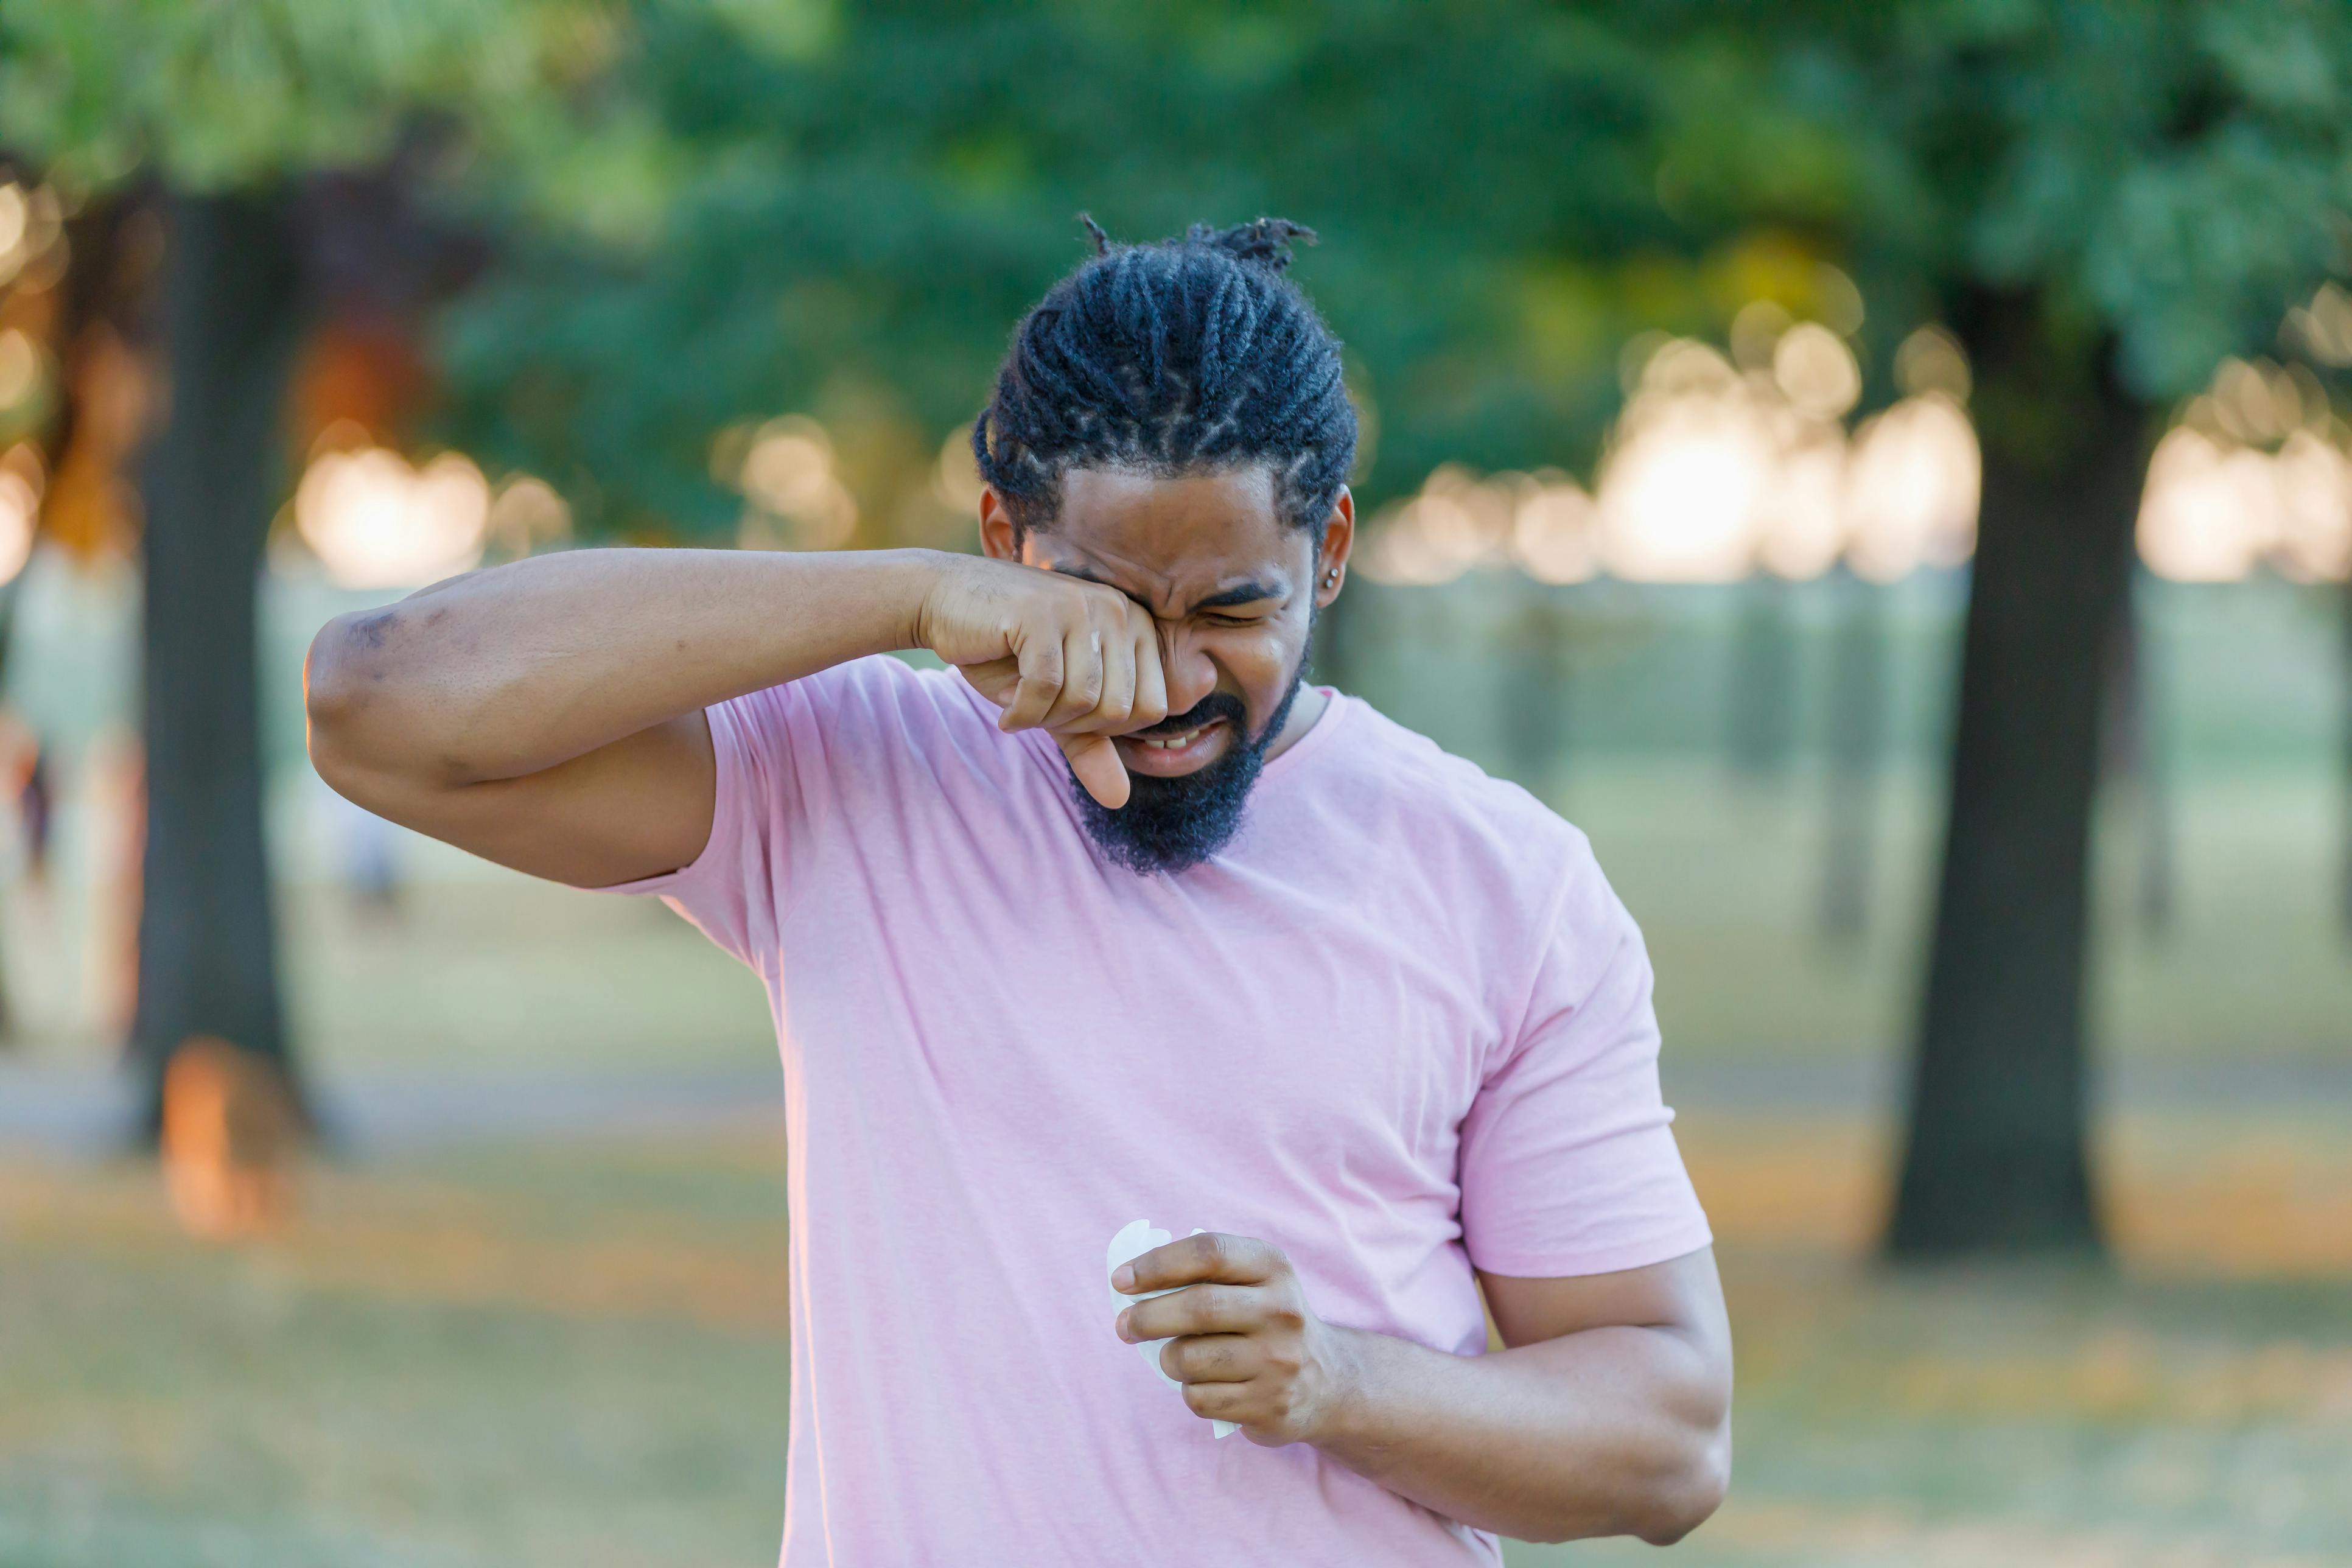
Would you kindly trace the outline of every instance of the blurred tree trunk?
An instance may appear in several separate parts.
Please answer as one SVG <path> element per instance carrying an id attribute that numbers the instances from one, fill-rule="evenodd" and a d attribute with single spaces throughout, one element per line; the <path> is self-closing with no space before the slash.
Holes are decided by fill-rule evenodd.
<path id="1" fill-rule="evenodd" d="M 2135 568 L 2126 604 L 2116 618 L 2105 744 L 2106 773 L 2127 807 L 2136 843 L 2136 911 L 2143 934 L 2155 939 L 2169 932 L 2177 901 L 2169 747 L 2162 670 L 2143 569 Z"/>
<path id="2" fill-rule="evenodd" d="M 1570 653 L 1568 613 L 1558 600 L 1559 589 L 1521 575 L 1512 584 L 1518 605 L 1506 626 L 1497 727 L 1513 779 L 1540 798 L 1554 799 L 1567 752 L 1573 671 Z"/>
<path id="3" fill-rule="evenodd" d="M 1977 405 L 1983 451 L 1982 506 L 1960 674 L 1947 833 L 1910 1100 L 1907 1140 L 1887 1247 L 1899 1258 L 1983 1252 L 2096 1251 L 2100 1245 L 2086 1156 L 2085 972 L 2090 835 L 2100 759 L 2099 725 L 2115 626 L 2127 599 L 2131 542 L 2146 459 L 2148 411 L 2113 380 L 2107 344 L 2067 351 L 2033 296 L 1975 296 L 1955 318 L 1979 374 Z"/>
<path id="4" fill-rule="evenodd" d="M 2347 577 L 2341 593 L 2341 650 L 2339 707 L 2342 727 L 2340 739 L 2342 797 L 2337 897 L 2340 927 L 2347 939 L 2352 939 L 2352 577 Z"/>
<path id="5" fill-rule="evenodd" d="M 173 1055 L 192 1039 L 215 1036 L 277 1064 L 293 1080 L 278 988 L 270 880 L 266 858 L 256 640 L 257 584 L 281 460 L 281 405 L 299 319 L 299 260 L 285 203 L 272 196 L 229 195 L 172 197 L 161 310 L 169 385 L 167 410 L 144 465 L 144 731 L 147 806 L 133 1055 L 145 1083 L 148 1133 L 158 1126 L 163 1074 Z"/>
<path id="6" fill-rule="evenodd" d="M 1732 633 L 1727 742 L 1732 773 L 1745 782 L 1777 783 L 1786 775 L 1797 742 L 1797 638 L 1790 618 L 1790 584 L 1774 574 L 1760 572 L 1737 586 L 1738 609 Z"/>
<path id="7" fill-rule="evenodd" d="M 1833 584 L 1843 604 L 1832 644 L 1828 677 L 1823 880 L 1820 913 L 1822 935 L 1832 946 L 1858 948 L 1866 931 L 1874 868 L 1879 786 L 1887 726 L 1889 640 L 1885 609 L 1886 589 L 1839 567 Z"/>

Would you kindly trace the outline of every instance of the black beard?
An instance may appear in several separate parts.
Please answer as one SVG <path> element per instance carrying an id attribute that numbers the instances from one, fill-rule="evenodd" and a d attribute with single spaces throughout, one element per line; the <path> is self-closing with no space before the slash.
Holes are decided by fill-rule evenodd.
<path id="1" fill-rule="evenodd" d="M 1247 798 L 1264 766 L 1267 748 L 1282 730 L 1303 683 L 1307 661 L 1304 654 L 1284 696 L 1266 725 L 1254 737 L 1247 732 L 1245 710 L 1239 699 L 1228 693 L 1213 693 L 1183 715 L 1170 718 L 1153 729 L 1175 733 L 1221 717 L 1232 725 L 1237 739 L 1217 761 L 1192 773 L 1169 778 L 1129 773 L 1130 794 L 1127 805 L 1113 811 L 1095 800 L 1071 774 L 1071 788 L 1083 826 L 1097 847 L 1112 861 L 1139 875 L 1175 875 L 1205 862 L 1231 840 L 1243 824 Z"/>

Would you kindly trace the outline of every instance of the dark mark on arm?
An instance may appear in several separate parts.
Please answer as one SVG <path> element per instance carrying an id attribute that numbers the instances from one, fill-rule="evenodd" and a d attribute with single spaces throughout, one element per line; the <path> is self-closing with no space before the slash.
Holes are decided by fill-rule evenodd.
<path id="1" fill-rule="evenodd" d="M 387 609 L 361 618 L 351 624 L 348 636 L 355 645 L 372 650 L 380 649 L 385 642 L 387 634 L 398 619 L 396 611 Z"/>

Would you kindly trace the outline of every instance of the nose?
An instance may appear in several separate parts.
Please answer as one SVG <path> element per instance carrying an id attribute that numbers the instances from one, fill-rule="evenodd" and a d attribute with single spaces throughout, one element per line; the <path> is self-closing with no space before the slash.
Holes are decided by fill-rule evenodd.
<path id="1" fill-rule="evenodd" d="M 1181 628 L 1162 622 L 1158 628 L 1169 712 L 1171 716 L 1185 713 L 1216 689 L 1216 671 L 1213 662 Z"/>

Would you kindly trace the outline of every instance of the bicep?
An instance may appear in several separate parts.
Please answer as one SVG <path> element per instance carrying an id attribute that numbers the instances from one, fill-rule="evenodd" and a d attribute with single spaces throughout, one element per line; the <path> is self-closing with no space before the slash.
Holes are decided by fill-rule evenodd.
<path id="1" fill-rule="evenodd" d="M 716 759 L 707 715 L 697 710 L 535 773 L 449 787 L 431 787 L 412 777 L 363 769 L 321 769 L 339 791 L 380 816 L 506 867 L 582 888 L 607 887 L 677 870 L 698 858 L 711 834 L 716 795 Z"/>

